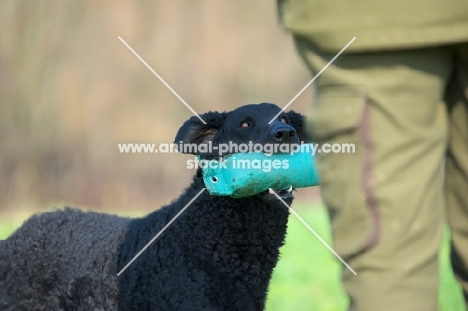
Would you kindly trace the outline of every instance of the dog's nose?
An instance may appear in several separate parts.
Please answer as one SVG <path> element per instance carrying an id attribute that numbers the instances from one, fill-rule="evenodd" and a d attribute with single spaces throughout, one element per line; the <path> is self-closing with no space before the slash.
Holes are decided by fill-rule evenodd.
<path id="1" fill-rule="evenodd" d="M 293 127 L 286 125 L 281 125 L 274 127 L 272 130 L 272 136 L 278 141 L 288 142 L 289 141 L 296 135 L 296 131 Z"/>

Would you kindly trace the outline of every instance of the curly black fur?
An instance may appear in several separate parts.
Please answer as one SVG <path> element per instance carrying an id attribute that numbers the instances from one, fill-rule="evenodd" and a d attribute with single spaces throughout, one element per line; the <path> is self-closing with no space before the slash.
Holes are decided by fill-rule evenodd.
<path id="1" fill-rule="evenodd" d="M 32 216 L 25 224 L 0 246 L 0 310 L 116 310 L 118 305 L 118 289 L 116 272 L 117 268 L 118 250 L 125 237 L 130 220 L 110 215 L 86 212 L 67 208 L 64 210 Z"/>
<path id="2" fill-rule="evenodd" d="M 150 310 L 152 306 L 158 306 L 158 310 L 263 310 L 269 279 L 278 259 L 279 247 L 283 244 L 288 216 L 287 208 L 279 204 L 271 206 L 258 197 L 239 199 L 211 196 L 205 192 L 177 219 L 177 223 L 167 229 L 156 243 L 138 258 L 136 262 L 125 271 L 119 279 L 122 291 L 121 310 Z M 147 242 L 149 237 L 153 236 L 204 187 L 202 179 L 196 176 L 194 182 L 176 202 L 142 219 L 133 221 L 130 225 L 130 234 L 122 246 L 119 266 L 126 264 Z"/>
<path id="3" fill-rule="evenodd" d="M 269 281 L 279 256 L 279 249 L 284 242 L 289 210 L 275 197 L 265 193 L 239 199 L 211 196 L 205 190 L 144 253 L 118 277 L 117 273 L 205 186 L 200 176 L 195 176 L 192 183 L 176 201 L 142 218 L 130 219 L 99 213 L 78 211 L 70 208 L 33 216 L 7 240 L 0 242 L 0 310 L 12 311 L 33 310 L 258 310 L 264 308 Z M 205 115 L 209 126 L 200 126 L 198 120 L 189 119 L 180 130 L 178 136 L 185 142 L 202 142 L 204 134 L 214 141 L 226 141 L 231 137 L 236 137 L 232 124 L 238 124 L 238 110 L 260 123 L 276 114 L 280 108 L 269 104 L 244 106 L 229 113 L 211 113 Z M 265 143 L 264 136 L 254 134 L 261 137 L 257 141 Z M 262 107 L 262 115 L 255 111 Z M 286 198 L 288 203 L 292 203 L 292 198 Z"/>

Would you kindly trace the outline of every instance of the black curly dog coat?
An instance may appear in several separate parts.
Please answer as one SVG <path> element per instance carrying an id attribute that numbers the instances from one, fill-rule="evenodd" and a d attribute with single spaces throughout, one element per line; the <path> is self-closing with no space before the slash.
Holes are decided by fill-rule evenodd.
<path id="1" fill-rule="evenodd" d="M 117 273 L 205 186 L 198 171 L 192 183 L 176 201 L 142 218 L 130 219 L 105 214 L 66 209 L 33 216 L 7 240 L 0 242 L 0 310 L 18 311 L 25 310 L 202 310 L 263 310 L 270 278 L 279 256 L 279 249 L 284 242 L 289 210 L 272 194 L 265 192 L 246 198 L 216 197 L 204 191 L 158 239 L 118 277 Z M 303 117 L 292 111 L 281 114 L 271 125 L 267 124 L 280 110 L 276 105 L 263 103 L 256 105 L 247 105 L 226 113 L 209 112 L 201 116 L 208 124 L 204 124 L 196 117 L 189 118 L 179 130 L 175 142 L 202 144 L 212 140 L 213 146 L 231 141 L 235 143 L 297 143 L 304 138 Z M 290 191 L 278 189 L 277 193 L 290 205 L 293 197 Z M 201 158 L 213 158 L 216 154 L 202 154 Z"/>

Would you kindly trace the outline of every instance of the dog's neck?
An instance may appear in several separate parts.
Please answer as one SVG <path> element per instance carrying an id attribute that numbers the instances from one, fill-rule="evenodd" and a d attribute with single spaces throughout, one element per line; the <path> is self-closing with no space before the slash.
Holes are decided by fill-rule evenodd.
<path id="1" fill-rule="evenodd" d="M 159 253 L 176 253 L 183 256 L 188 265 L 203 266 L 206 271 L 212 272 L 210 276 L 223 279 L 213 283 L 231 282 L 235 288 L 240 287 L 253 297 L 252 301 L 256 304 L 255 309 L 262 309 L 272 272 L 277 263 L 279 255 L 279 248 L 283 245 L 285 237 L 288 217 L 288 209 L 281 204 L 270 206 L 258 196 L 235 199 L 230 197 L 212 196 L 205 189 L 196 200 L 190 204 L 187 208 L 145 252 L 141 261 L 133 264 L 146 265 L 141 271 L 153 270 L 154 261 L 143 259 L 157 257 Z M 139 240 L 148 236 L 148 230 L 154 231 L 150 235 L 154 236 L 204 188 L 203 178 L 195 176 L 193 182 L 177 200 L 144 218 L 136 220 L 131 228 L 126 244 L 131 246 L 131 252 L 127 249 L 124 253 L 136 254 L 147 241 Z M 163 224 L 160 219 L 165 219 Z M 160 268 L 154 267 L 155 271 Z"/>
<path id="2" fill-rule="evenodd" d="M 230 197 L 212 196 L 206 190 L 202 195 L 210 199 L 200 201 L 211 203 L 203 206 L 194 205 L 191 213 L 190 220 L 197 220 L 193 224 L 193 233 L 198 243 L 198 248 L 192 252 L 213 269 L 245 285 L 257 301 L 265 300 L 268 285 L 273 269 L 276 265 L 279 257 L 279 248 L 283 245 L 285 237 L 289 212 L 287 208 L 279 201 L 273 206 L 265 202 L 259 195 L 251 197 L 234 199 Z M 198 190 L 204 187 L 202 178 L 195 177 L 191 187 Z"/>

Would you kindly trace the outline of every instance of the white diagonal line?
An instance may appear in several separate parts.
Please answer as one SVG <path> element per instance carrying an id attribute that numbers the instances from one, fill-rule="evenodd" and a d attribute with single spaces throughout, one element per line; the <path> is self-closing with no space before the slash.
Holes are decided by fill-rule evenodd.
<path id="1" fill-rule="evenodd" d="M 274 190 L 270 188 L 270 193 L 274 194 L 299 220 L 320 240 L 341 262 L 355 275 L 357 275 L 357 274 L 340 256 L 322 239 L 305 221 L 287 204 Z"/>
<path id="2" fill-rule="evenodd" d="M 340 54 L 346 50 L 352 43 L 356 38 L 357 37 L 355 37 L 351 39 L 351 40 L 330 62 L 328 62 L 326 66 L 311 79 L 300 91 L 294 98 L 290 100 L 288 104 L 276 115 L 267 123 L 270 124 L 282 113 L 298 98 L 302 93 L 305 89 L 309 87 L 321 74 L 324 70 L 338 58 Z"/>
<path id="3" fill-rule="evenodd" d="M 141 251 L 136 254 L 133 258 L 117 275 L 118 276 L 126 270 L 143 252 L 161 235 L 178 217 L 187 209 L 192 202 L 196 200 L 196 198 L 207 188 L 203 188 L 190 202 L 186 204 L 184 208 L 180 211 L 162 228 L 151 241 L 146 244 Z"/>
<path id="4" fill-rule="evenodd" d="M 178 95 L 166 81 L 148 65 L 131 47 L 119 36 L 118 39 L 136 56 L 153 74 L 171 91 L 188 109 L 195 115 L 205 124 L 207 124 L 200 116 L 200 115 L 187 104 L 182 97 Z"/>

